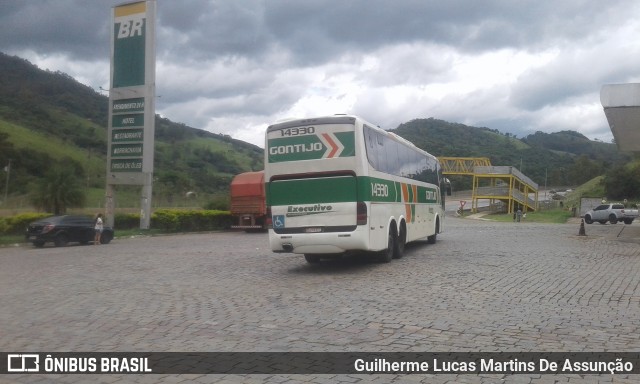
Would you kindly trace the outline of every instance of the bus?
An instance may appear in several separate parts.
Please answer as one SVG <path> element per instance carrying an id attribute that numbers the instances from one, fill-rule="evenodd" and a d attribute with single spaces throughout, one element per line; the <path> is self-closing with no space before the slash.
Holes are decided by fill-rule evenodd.
<path id="1" fill-rule="evenodd" d="M 302 254 L 309 263 L 319 262 L 323 258 L 358 251 L 367 251 L 384 263 L 403 256 L 406 243 L 426 238 L 432 245 L 443 229 L 444 217 L 445 183 L 438 159 L 409 142 L 354 115 L 335 115 L 313 118 L 284 121 L 268 126 L 265 139 L 265 188 L 267 207 L 267 220 L 270 247 L 273 252 Z"/>

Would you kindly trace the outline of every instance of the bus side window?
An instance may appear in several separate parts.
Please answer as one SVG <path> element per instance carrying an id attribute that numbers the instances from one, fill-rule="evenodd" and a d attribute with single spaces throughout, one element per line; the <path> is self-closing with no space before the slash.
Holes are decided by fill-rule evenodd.
<path id="1" fill-rule="evenodd" d="M 367 158 L 369 163 L 374 169 L 378 169 L 378 165 L 377 142 L 375 132 L 369 128 L 365 126 L 365 138 Z"/>
<path id="2" fill-rule="evenodd" d="M 398 155 L 401 166 L 401 168 L 398 173 L 399 176 L 406 177 L 411 177 L 412 171 L 410 164 L 410 160 L 409 156 L 412 154 L 408 151 L 406 146 L 400 144 L 399 151 Z"/>
<path id="3" fill-rule="evenodd" d="M 389 168 L 387 158 L 386 149 L 384 145 L 384 136 L 381 134 L 376 132 L 375 134 L 377 142 L 376 150 L 377 154 L 377 163 L 378 167 L 376 169 L 382 172 L 388 172 Z"/>
<path id="4" fill-rule="evenodd" d="M 400 158 L 402 147 L 399 143 L 388 139 L 387 144 L 387 149 L 386 147 L 387 157 L 388 173 L 395 175 L 400 175 L 400 167 L 402 163 Z"/>

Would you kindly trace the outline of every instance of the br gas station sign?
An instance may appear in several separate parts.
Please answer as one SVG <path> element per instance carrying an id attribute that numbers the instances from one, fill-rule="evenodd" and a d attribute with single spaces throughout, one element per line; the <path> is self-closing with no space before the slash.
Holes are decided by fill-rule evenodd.
<path id="1" fill-rule="evenodd" d="M 149 228 L 153 176 L 155 116 L 155 0 L 149 0 L 122 4 L 114 7 L 112 11 L 111 55 L 111 74 L 109 94 L 108 151 L 107 168 L 106 219 L 108 225 L 113 225 L 116 185 L 141 185 L 142 189 L 140 204 L 141 210 L 140 228 L 144 229 Z"/>

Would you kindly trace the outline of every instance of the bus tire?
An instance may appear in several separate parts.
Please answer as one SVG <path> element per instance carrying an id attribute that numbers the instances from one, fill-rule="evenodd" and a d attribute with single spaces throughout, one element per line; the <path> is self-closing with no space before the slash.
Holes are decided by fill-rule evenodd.
<path id="1" fill-rule="evenodd" d="M 395 244 L 393 256 L 393 258 L 399 259 L 403 257 L 406 243 L 406 226 L 404 220 L 401 224 L 399 234 L 396 239 Z"/>
<path id="2" fill-rule="evenodd" d="M 440 225 L 439 218 L 436 218 L 436 222 L 435 233 L 432 235 L 427 237 L 427 243 L 430 244 L 435 244 L 437 239 L 437 234 L 439 233 L 440 227 L 439 229 Z"/>
<path id="3" fill-rule="evenodd" d="M 379 261 L 383 263 L 388 263 L 392 260 L 397 241 L 397 236 L 395 228 L 395 224 L 394 226 L 390 227 L 388 233 L 388 240 L 386 248 L 379 252 Z"/>

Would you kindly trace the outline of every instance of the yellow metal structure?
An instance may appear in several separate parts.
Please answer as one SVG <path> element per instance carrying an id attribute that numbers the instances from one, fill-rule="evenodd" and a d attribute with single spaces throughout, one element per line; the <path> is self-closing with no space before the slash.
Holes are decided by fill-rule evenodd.
<path id="1" fill-rule="evenodd" d="M 438 159 L 442 167 L 444 174 L 453 175 L 474 175 L 473 167 L 480 166 L 491 166 L 489 158 L 481 158 L 459 157 L 440 157 Z"/>
<path id="2" fill-rule="evenodd" d="M 478 200 L 489 200 L 489 207 L 493 207 L 499 201 L 506 205 L 506 211 L 511 214 L 519 210 L 524 213 L 538 209 L 538 185 L 514 167 L 508 166 L 491 166 L 489 167 L 478 167 L 474 168 L 472 196 L 472 212 L 477 212 L 479 207 Z"/>
<path id="3" fill-rule="evenodd" d="M 489 200 L 489 210 L 499 209 L 504 210 L 511 214 L 519 210 L 524 213 L 538 209 L 538 185 L 514 167 L 508 166 L 492 166 L 488 158 L 446 157 L 440 157 L 439 159 L 444 175 L 466 175 L 473 176 L 472 201 L 472 213 L 478 213 L 480 200 Z"/>

